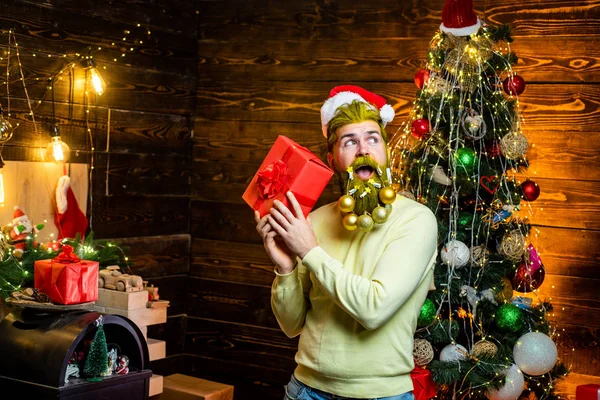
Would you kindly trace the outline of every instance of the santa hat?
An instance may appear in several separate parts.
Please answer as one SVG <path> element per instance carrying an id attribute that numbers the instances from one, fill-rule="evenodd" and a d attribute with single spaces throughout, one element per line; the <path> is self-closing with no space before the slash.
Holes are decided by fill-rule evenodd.
<path id="1" fill-rule="evenodd" d="M 336 113 L 340 106 L 349 105 L 355 100 L 366 103 L 376 110 L 378 110 L 384 126 L 393 120 L 395 113 L 394 109 L 389 105 L 383 97 L 357 86 L 349 85 L 341 85 L 333 88 L 330 92 L 329 97 L 325 102 L 321 108 L 321 121 L 323 134 L 327 139 L 327 126 Z"/>
<path id="2" fill-rule="evenodd" d="M 20 223 L 28 220 L 28 218 L 25 213 L 21 210 L 19 206 L 15 206 L 14 208 L 13 217 L 13 225 L 17 225 Z"/>
<path id="3" fill-rule="evenodd" d="M 448 34 L 452 34 L 454 36 L 468 36 L 477 32 L 481 25 L 481 24 L 477 16 L 473 10 L 473 0 L 446 0 L 443 10 L 442 17 L 442 23 L 439 29 Z"/>

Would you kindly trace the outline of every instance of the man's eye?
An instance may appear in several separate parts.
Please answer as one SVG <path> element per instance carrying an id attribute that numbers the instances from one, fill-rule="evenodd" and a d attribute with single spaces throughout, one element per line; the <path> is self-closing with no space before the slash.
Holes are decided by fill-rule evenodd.
<path id="1" fill-rule="evenodd" d="M 356 141 L 354 140 L 349 140 L 345 142 L 344 146 L 351 146 L 356 144 Z"/>

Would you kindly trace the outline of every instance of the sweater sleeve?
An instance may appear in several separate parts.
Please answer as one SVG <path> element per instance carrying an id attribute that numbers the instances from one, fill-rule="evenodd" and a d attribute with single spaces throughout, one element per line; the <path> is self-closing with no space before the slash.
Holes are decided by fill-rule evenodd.
<path id="1" fill-rule="evenodd" d="M 331 257 L 320 247 L 315 247 L 304 256 L 303 263 L 314 275 L 316 279 L 333 300 L 363 326 L 367 329 L 376 329 L 386 322 L 405 302 L 424 279 L 430 279 L 430 272 L 437 253 L 437 223 L 435 217 L 428 209 L 406 217 L 393 233 L 376 265 L 374 272 L 370 279 L 350 273 L 341 262 Z"/>
<path id="2" fill-rule="evenodd" d="M 301 333 L 309 303 L 307 299 L 311 284 L 308 269 L 300 261 L 292 273 L 284 275 L 276 273 L 276 277 L 273 283 L 271 293 L 271 306 L 280 327 L 285 334 L 289 337 L 295 337 Z"/>

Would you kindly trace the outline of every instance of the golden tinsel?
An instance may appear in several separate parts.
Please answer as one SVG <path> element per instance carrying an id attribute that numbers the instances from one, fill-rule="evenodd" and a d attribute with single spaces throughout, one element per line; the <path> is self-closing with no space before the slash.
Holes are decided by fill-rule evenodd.
<path id="1" fill-rule="evenodd" d="M 418 338 L 414 340 L 413 353 L 414 361 L 416 366 L 422 366 L 426 365 L 432 361 L 434 357 L 434 351 L 432 346 L 430 342 L 425 339 L 418 339 Z"/>
<path id="2" fill-rule="evenodd" d="M 524 156 L 527 150 L 528 146 L 528 142 L 525 136 L 521 133 L 516 132 L 507 134 L 500 140 L 500 148 L 503 155 L 508 159 L 514 160 L 520 158 Z"/>
<path id="3" fill-rule="evenodd" d="M 498 247 L 498 252 L 502 255 L 514 262 L 519 262 L 524 254 L 526 246 L 526 242 L 525 238 L 522 233 L 518 230 L 512 230 L 504 235 Z"/>
<path id="4" fill-rule="evenodd" d="M 470 248 L 471 256 L 471 265 L 475 267 L 483 267 L 487 264 L 489 260 L 489 256 L 490 252 L 487 249 L 485 244 L 482 245 L 474 246 Z"/>
<path id="5" fill-rule="evenodd" d="M 498 351 L 498 347 L 492 342 L 485 340 L 481 340 L 474 344 L 471 353 L 474 357 L 479 357 L 485 354 L 492 356 L 496 355 Z"/>

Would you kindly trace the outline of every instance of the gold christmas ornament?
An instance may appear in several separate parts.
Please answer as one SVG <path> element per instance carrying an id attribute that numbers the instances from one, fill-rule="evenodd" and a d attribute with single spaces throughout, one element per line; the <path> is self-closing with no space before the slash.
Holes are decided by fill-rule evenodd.
<path id="1" fill-rule="evenodd" d="M 341 211 L 347 213 L 353 211 L 355 206 L 355 201 L 353 197 L 349 195 L 343 195 L 338 201 L 338 205 Z"/>
<path id="2" fill-rule="evenodd" d="M 502 255 L 514 262 L 519 262 L 524 254 L 526 247 L 526 241 L 522 233 L 518 230 L 513 230 L 505 234 L 498 247 L 498 252 Z"/>
<path id="3" fill-rule="evenodd" d="M 424 339 L 414 339 L 413 354 L 415 365 L 419 366 L 423 366 L 429 364 L 433 360 L 434 356 L 434 351 L 432 346 L 430 342 Z"/>
<path id="4" fill-rule="evenodd" d="M 470 248 L 471 256 L 471 265 L 475 267 L 483 267 L 488 264 L 490 252 L 487 250 L 486 245 L 477 245 L 479 246 L 474 246 Z"/>
<path id="5" fill-rule="evenodd" d="M 351 213 L 346 215 L 343 219 L 343 225 L 346 230 L 350 231 L 354 231 L 357 227 L 358 216 L 353 213 Z"/>
<path id="6" fill-rule="evenodd" d="M 360 230 L 364 232 L 368 232 L 373 228 L 374 224 L 373 218 L 369 215 L 365 213 L 359 217 L 358 216 L 358 220 L 356 224 Z"/>
<path id="7" fill-rule="evenodd" d="M 525 155 L 528 147 L 528 142 L 526 138 L 523 134 L 519 133 L 508 133 L 501 139 L 500 144 L 500 149 L 503 155 L 508 159 L 513 160 L 521 158 Z"/>
<path id="8" fill-rule="evenodd" d="M 374 222 L 378 224 L 380 224 L 386 222 L 388 218 L 389 214 L 387 209 L 381 206 L 377 206 L 372 212 L 372 217 Z"/>
<path id="9" fill-rule="evenodd" d="M 396 192 L 390 187 L 385 187 L 380 190 L 379 194 L 379 198 L 382 203 L 387 204 L 392 204 L 395 200 L 396 196 Z"/>
<path id="10" fill-rule="evenodd" d="M 492 342 L 485 340 L 481 340 L 474 344 L 472 349 L 471 354 L 476 357 L 480 357 L 483 355 L 488 355 L 492 356 L 496 355 L 498 351 L 498 347 Z"/>

